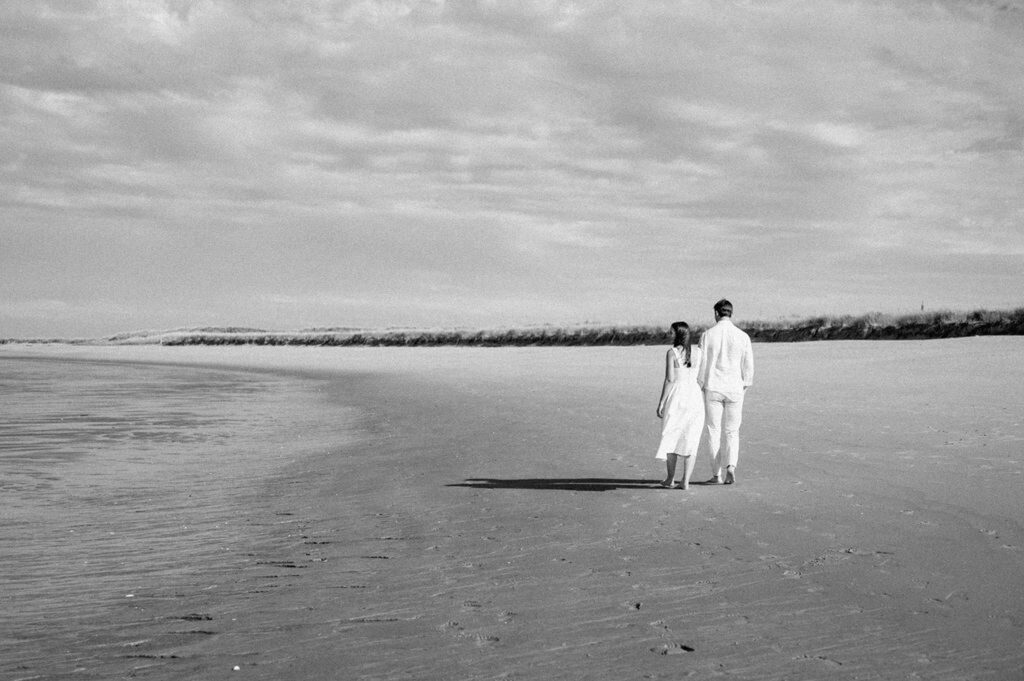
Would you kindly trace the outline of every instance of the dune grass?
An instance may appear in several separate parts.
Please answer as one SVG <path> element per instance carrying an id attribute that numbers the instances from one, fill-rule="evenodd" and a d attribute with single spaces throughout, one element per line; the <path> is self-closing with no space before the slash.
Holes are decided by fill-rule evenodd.
<path id="1" fill-rule="evenodd" d="M 819 340 L 899 340 L 947 338 L 984 335 L 1024 335 L 1024 307 L 1011 310 L 942 311 L 899 315 L 872 313 L 860 316 L 830 316 L 809 318 L 789 323 L 763 322 L 739 323 L 757 342 L 785 342 Z"/>
<path id="2" fill-rule="evenodd" d="M 669 337 L 663 328 L 652 326 L 586 326 L 564 327 L 548 326 L 478 330 L 472 329 L 444 329 L 322 330 L 291 332 L 233 333 L 189 333 L 168 335 L 159 341 L 166 345 L 211 345 L 234 344 L 275 345 L 357 346 L 438 346 L 442 345 L 487 346 L 568 346 L 662 344 Z"/>
<path id="3" fill-rule="evenodd" d="M 235 327 L 225 328 L 212 327 L 124 333 L 106 338 L 65 340 L 55 339 L 0 339 L 0 343 L 23 342 L 125 345 L 134 344 L 193 345 L 380 346 L 565 346 L 654 345 L 670 343 L 671 337 L 666 325 L 603 325 L 585 324 L 576 326 L 544 326 L 491 329 L 421 329 L 409 328 L 363 329 L 348 327 L 318 328 L 287 332 Z M 792 321 L 736 321 L 756 342 L 793 342 L 823 340 L 890 340 L 947 338 L 981 335 L 1024 335 L 1024 307 L 1010 310 L 945 311 L 899 315 L 872 313 L 859 316 L 821 316 Z M 696 327 L 695 341 L 704 329 Z"/>

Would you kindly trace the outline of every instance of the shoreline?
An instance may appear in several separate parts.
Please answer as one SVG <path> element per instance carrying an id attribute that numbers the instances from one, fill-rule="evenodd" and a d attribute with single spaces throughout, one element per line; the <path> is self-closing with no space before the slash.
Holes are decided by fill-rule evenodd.
<path id="1" fill-rule="evenodd" d="M 364 407 L 371 438 L 346 446 L 344 461 L 327 452 L 302 458 L 282 479 L 268 482 L 267 497 L 281 503 L 275 589 L 209 614 L 217 635 L 165 652 L 183 657 L 155 661 L 157 676 L 187 678 L 240 667 L 248 678 L 330 678 L 342 667 L 358 678 L 704 678 L 722 675 L 747 679 L 876 678 L 1001 678 L 1023 666 L 1024 599 L 1015 588 L 1024 577 L 1020 443 L 1024 338 L 992 338 L 918 343 L 779 345 L 755 347 L 759 369 L 745 415 L 739 484 L 734 489 L 697 487 L 689 492 L 658 490 L 655 408 L 664 348 L 520 349 L 311 349 L 177 353 L 167 348 L 73 350 L 69 356 L 226 366 L 252 365 L 335 380 L 347 370 L 358 380 L 326 389 Z M 969 406 L 994 394 L 1000 405 L 981 410 Z M 708 462 L 700 460 L 694 478 L 701 479 Z"/>

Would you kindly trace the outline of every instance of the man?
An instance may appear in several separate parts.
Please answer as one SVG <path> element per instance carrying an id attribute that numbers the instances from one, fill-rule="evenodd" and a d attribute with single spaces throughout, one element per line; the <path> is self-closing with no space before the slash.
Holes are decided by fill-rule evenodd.
<path id="1" fill-rule="evenodd" d="M 746 389 L 752 384 L 754 369 L 751 341 L 748 335 L 732 323 L 733 305 L 724 298 L 714 305 L 716 324 L 702 334 L 699 344 L 702 352 L 696 380 L 704 392 L 705 422 L 700 448 L 707 452 L 711 461 L 713 475 L 706 484 L 718 484 L 722 482 L 722 459 L 725 459 L 725 484 L 735 483 L 739 448 L 739 430 L 742 419 L 742 408 Z"/>

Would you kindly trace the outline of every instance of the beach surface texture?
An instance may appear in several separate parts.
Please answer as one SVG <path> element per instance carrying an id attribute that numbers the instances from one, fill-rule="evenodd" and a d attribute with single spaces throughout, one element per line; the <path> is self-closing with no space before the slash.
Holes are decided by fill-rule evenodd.
<path id="1" fill-rule="evenodd" d="M 737 485 L 668 490 L 657 486 L 665 470 L 654 457 L 660 430 L 656 413 L 665 347 L 543 348 L 269 348 L 4 346 L 0 358 L 134 366 L 179 365 L 173 371 L 250 373 L 260 391 L 306 390 L 287 402 L 303 406 L 255 441 L 247 433 L 255 393 L 237 388 L 215 408 L 240 415 L 228 429 L 190 449 L 230 447 L 233 437 L 246 441 L 244 456 L 203 463 L 202 483 L 236 491 L 203 502 L 218 519 L 196 548 L 196 520 L 157 523 L 153 498 L 93 487 L 89 503 L 100 504 L 111 535 L 130 525 L 135 543 L 104 544 L 104 557 L 119 568 L 99 575 L 75 568 L 61 588 L 80 597 L 42 608 L 30 579 L 56 548 L 33 549 L 30 519 L 16 512 L 0 533 L 1 679 L 709 679 L 1018 679 L 1024 662 L 1024 337 L 992 337 L 928 341 L 849 341 L 755 345 L 756 377 L 745 404 Z M 86 465 L 88 457 L 76 462 L 75 476 L 114 475 Z M 68 523 L 55 499 L 52 513 L 38 522 Z M 697 460 L 694 482 L 709 477 L 707 458 Z M 118 467 L 119 485 L 132 487 L 131 468 Z M 160 565 L 131 558 L 149 555 L 160 543 Z M 185 519 L 189 501 L 172 506 Z M 258 377 L 287 376 L 284 384 Z"/>

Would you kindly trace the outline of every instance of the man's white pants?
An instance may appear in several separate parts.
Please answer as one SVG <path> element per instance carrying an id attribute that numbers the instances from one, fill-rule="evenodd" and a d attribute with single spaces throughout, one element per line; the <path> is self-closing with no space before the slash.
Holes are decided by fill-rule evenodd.
<path id="1" fill-rule="evenodd" d="M 702 438 L 702 449 L 708 453 L 712 466 L 713 475 L 720 476 L 722 471 L 723 458 L 726 466 L 735 467 L 738 461 L 739 445 L 739 430 L 742 419 L 743 393 L 735 394 L 726 394 L 714 391 L 706 391 L 704 395 L 705 407 L 705 422 Z"/>

